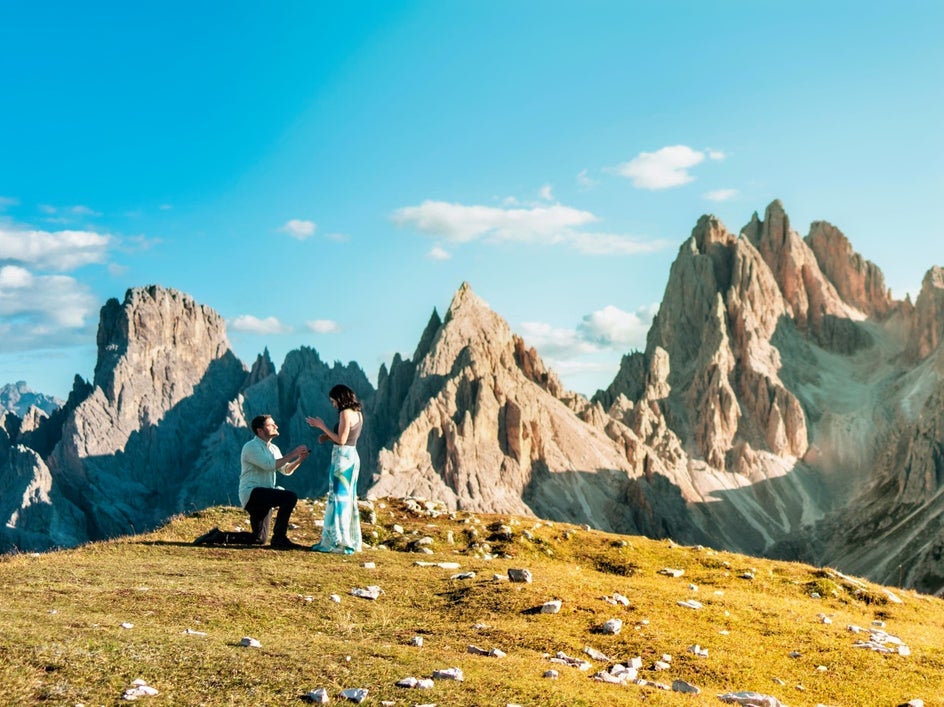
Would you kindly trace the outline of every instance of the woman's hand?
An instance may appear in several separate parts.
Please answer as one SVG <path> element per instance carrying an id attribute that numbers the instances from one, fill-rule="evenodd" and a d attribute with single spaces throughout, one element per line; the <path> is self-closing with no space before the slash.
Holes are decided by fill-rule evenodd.
<path id="1" fill-rule="evenodd" d="M 326 431 L 326 426 L 323 420 L 319 417 L 306 417 L 306 421 L 309 426 L 317 428 Z"/>

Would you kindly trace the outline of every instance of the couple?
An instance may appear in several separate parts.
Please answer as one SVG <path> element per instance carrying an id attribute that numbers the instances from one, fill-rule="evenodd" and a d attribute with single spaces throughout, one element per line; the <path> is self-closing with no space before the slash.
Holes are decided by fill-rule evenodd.
<path id="1" fill-rule="evenodd" d="M 268 537 L 273 508 L 278 508 L 270 546 L 277 549 L 302 548 L 287 537 L 290 516 L 297 502 L 297 495 L 276 485 L 276 472 L 290 476 L 309 455 L 308 446 L 300 445 L 283 457 L 279 449 L 272 441 L 278 434 L 278 427 L 270 415 L 260 415 L 253 419 L 251 425 L 254 436 L 242 449 L 239 494 L 240 502 L 250 516 L 251 532 L 224 532 L 215 528 L 195 540 L 193 544 L 230 544 L 263 545 Z M 329 393 L 329 399 L 339 411 L 339 421 L 334 430 L 329 430 L 322 418 L 305 418 L 309 426 L 322 430 L 319 442 L 331 441 L 333 445 L 329 473 L 329 492 L 321 541 L 311 549 L 323 552 L 342 552 L 350 554 L 362 548 L 356 489 L 360 462 L 355 446 L 363 425 L 361 407 L 354 391 L 343 385 L 335 385 Z"/>

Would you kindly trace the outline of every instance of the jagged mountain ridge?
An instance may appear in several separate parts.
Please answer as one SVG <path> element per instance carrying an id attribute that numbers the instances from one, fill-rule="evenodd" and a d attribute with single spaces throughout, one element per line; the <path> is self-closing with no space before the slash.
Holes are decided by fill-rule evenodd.
<path id="1" fill-rule="evenodd" d="M 533 514 L 627 532 L 831 564 L 883 580 L 907 558 L 908 572 L 897 571 L 906 584 L 934 592 L 944 583 L 938 525 L 942 435 L 939 410 L 942 277 L 939 268 L 930 270 L 916 303 L 893 301 L 878 267 L 860 257 L 839 229 L 817 221 L 805 239 L 795 233 L 778 201 L 734 235 L 712 216 L 703 217 L 678 252 L 645 351 L 627 354 L 612 384 L 589 400 L 565 390 L 532 349 L 464 284 L 443 319 L 434 311 L 413 355 L 381 368 L 376 392 L 356 364 L 329 367 L 309 348 L 290 353 L 278 373 L 266 353 L 248 370 L 231 355 L 219 317 L 177 292 L 156 287 L 129 291 L 123 306 L 112 300 L 103 310 L 95 381 L 88 392 L 75 391 L 54 449 L 40 453 L 9 423 L 0 434 L 0 488 L 32 489 L 31 514 L 14 507 L 5 512 L 4 547 L 53 546 L 152 527 L 160 515 L 234 500 L 239 451 L 250 416 L 266 410 L 279 418 L 283 447 L 312 440 L 303 416 L 327 413 L 323 392 L 335 382 L 347 382 L 363 397 L 370 422 L 363 444 L 361 494 L 427 494 L 460 509 Z M 319 448 L 308 469 L 285 484 L 305 494 L 323 493 L 326 450 Z M 177 424 L 198 413 L 200 425 Z M 165 453 L 165 439 L 173 439 L 179 448 Z M 179 380 L 180 365 L 193 375 Z"/>

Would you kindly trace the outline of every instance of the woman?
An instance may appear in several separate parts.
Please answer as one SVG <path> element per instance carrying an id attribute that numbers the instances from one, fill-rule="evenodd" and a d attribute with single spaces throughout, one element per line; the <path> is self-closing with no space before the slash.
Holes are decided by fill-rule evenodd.
<path id="1" fill-rule="evenodd" d="M 306 417 L 309 426 L 322 430 L 319 443 L 330 440 L 333 444 L 329 474 L 329 491 L 321 540 L 311 550 L 323 552 L 343 552 L 348 555 L 362 550 L 362 542 L 356 493 L 360 461 L 355 447 L 363 425 L 361 406 L 354 391 L 347 386 L 338 384 L 329 391 L 330 402 L 339 410 L 339 421 L 334 430 L 330 430 L 320 417 Z"/>

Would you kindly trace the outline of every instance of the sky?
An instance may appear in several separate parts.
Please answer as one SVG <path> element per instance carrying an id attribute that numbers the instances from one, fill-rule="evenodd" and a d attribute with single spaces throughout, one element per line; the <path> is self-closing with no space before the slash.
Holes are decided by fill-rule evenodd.
<path id="1" fill-rule="evenodd" d="M 557 371 L 566 387 L 589 396 L 610 383 L 624 354 L 642 348 L 676 256 L 701 214 L 714 213 L 734 233 L 778 198 L 800 236 L 818 219 L 839 226 L 860 254 L 880 266 L 894 297 L 916 297 L 927 269 L 944 263 L 944 228 L 934 211 L 944 204 L 944 3 L 934 0 L 893 3 L 738 0 L 688 2 L 465 0 L 342 2 L 59 2 L 0 0 L 0 385 L 23 380 L 35 391 L 66 398 L 75 376 L 93 380 L 100 307 L 132 288 L 156 284 L 184 292 L 225 317 L 230 346 L 248 366 L 266 347 L 278 367 L 290 350 L 312 346 L 326 362 L 358 362 L 372 381 L 396 353 L 411 356 L 434 309 L 442 315 L 464 281 Z"/>

